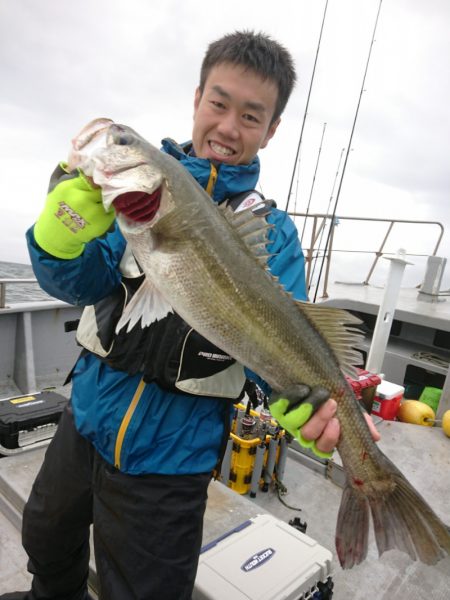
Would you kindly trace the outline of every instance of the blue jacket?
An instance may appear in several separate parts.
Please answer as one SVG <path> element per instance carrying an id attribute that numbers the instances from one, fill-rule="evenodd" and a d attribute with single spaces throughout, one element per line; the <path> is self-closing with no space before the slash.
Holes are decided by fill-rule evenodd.
<path id="1" fill-rule="evenodd" d="M 225 423 L 230 413 L 230 404 L 222 399 L 188 396 L 164 391 L 154 383 L 139 387 L 141 375 L 131 376 L 124 372 L 112 369 L 89 352 L 77 361 L 73 374 L 71 399 L 76 427 L 108 462 L 118 465 L 122 471 L 132 474 L 188 474 L 210 472 L 217 463 Z M 119 229 L 115 227 L 114 231 L 87 244 L 82 255 L 74 260 L 60 260 L 46 253 L 35 242 L 32 227 L 27 233 L 29 251 L 34 271 L 42 288 L 53 296 L 74 305 L 84 306 L 92 304 L 107 296 L 120 285 L 119 265 L 126 243 Z M 182 147 L 169 140 L 163 140 L 163 149 L 177 158 L 197 180 L 201 185 L 211 191 L 212 198 L 218 202 L 243 191 L 255 189 L 259 175 L 259 160 L 257 156 L 250 165 L 238 166 L 222 164 L 215 170 L 209 161 L 186 154 Z M 273 208 L 267 220 L 276 226 L 268 232 L 271 240 L 270 252 L 275 254 L 269 261 L 270 270 L 297 299 L 306 300 L 303 254 L 299 243 L 297 231 L 291 219 L 282 211 Z M 215 175 L 212 187 L 211 175 L 213 171 Z"/>

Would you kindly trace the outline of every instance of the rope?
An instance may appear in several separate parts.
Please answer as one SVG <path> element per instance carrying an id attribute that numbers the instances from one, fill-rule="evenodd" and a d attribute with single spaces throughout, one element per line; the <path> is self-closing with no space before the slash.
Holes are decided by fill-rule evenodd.
<path id="1" fill-rule="evenodd" d="M 412 354 L 412 358 L 429 362 L 437 366 L 444 368 L 448 368 L 450 365 L 449 360 L 437 355 L 430 352 L 417 352 Z"/>
<path id="2" fill-rule="evenodd" d="M 275 478 L 274 484 L 276 489 L 278 498 L 281 503 L 288 509 L 300 512 L 302 511 L 302 509 L 297 507 L 294 507 L 290 505 L 283 500 L 282 496 L 286 495 L 288 491 L 285 485 L 277 478 Z"/>

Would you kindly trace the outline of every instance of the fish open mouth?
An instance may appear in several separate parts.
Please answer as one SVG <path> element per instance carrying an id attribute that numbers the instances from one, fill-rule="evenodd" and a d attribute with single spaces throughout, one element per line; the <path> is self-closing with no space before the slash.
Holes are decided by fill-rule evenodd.
<path id="1" fill-rule="evenodd" d="M 150 194 L 145 192 L 138 191 L 134 192 L 126 192 L 118 196 L 113 203 L 116 211 L 124 215 L 129 219 L 141 223 L 145 223 L 153 220 L 160 206 L 162 191 L 162 186 L 160 186 Z"/>

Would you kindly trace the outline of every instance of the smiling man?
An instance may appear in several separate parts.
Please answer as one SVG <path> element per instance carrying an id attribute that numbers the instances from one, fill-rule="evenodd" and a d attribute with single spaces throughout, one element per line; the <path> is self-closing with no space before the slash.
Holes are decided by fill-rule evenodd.
<path id="1" fill-rule="evenodd" d="M 196 90 L 194 106 L 195 107 L 193 137 L 192 141 L 196 156 L 227 164 L 249 164 L 260 149 L 265 148 L 273 136 L 280 121 L 279 117 L 274 120 L 278 94 L 276 82 L 264 80 L 260 76 L 244 67 L 236 66 L 226 63 L 222 63 L 212 68 L 204 84 Z"/>
<path id="2" fill-rule="evenodd" d="M 115 334 L 115 326 L 125 305 L 144 278 L 115 221 L 115 212 L 104 213 L 101 193 L 79 169 L 68 173 L 67 163 L 60 163 L 53 174 L 45 206 L 35 225 L 26 234 L 35 275 L 46 292 L 64 301 L 85 307 L 76 337 L 84 349 L 73 370 L 71 403 L 62 417 L 24 511 L 23 542 L 29 557 L 29 570 L 34 576 L 31 591 L 0 595 L 2 599 L 30 600 L 45 599 L 86 600 L 89 563 L 89 527 L 93 523 L 96 566 L 102 600 L 190 600 L 202 538 L 202 527 L 208 485 L 228 437 L 233 404 L 245 380 L 243 368 L 192 330 L 175 313 L 148 327 Z M 203 62 L 199 86 L 195 93 L 192 141 L 181 145 L 170 139 L 163 140 L 162 149 L 181 162 L 217 204 L 227 202 L 236 210 L 254 196 L 259 174 L 258 150 L 265 148 L 274 135 L 295 82 L 294 62 L 285 48 L 266 35 L 238 31 L 210 44 Z M 305 300 L 304 260 L 296 229 L 290 217 L 267 202 L 271 256 L 269 269 L 296 299 Z M 331 452 L 340 434 L 335 401 L 311 395 L 305 399 L 311 406 L 296 419 L 291 415 L 288 423 L 319 453 Z M 152 219 L 157 199 L 139 193 L 125 195 L 114 209 L 140 222 Z M 182 389 L 177 378 L 179 373 L 196 382 L 196 391 Z M 240 371 L 241 380 L 226 376 L 226 370 Z M 71 218 L 82 219 L 83 227 L 71 227 Z M 225 360 L 210 363 L 213 356 L 220 356 Z M 189 350 L 187 339 L 196 341 Z M 258 376 L 246 371 L 248 379 Z"/>

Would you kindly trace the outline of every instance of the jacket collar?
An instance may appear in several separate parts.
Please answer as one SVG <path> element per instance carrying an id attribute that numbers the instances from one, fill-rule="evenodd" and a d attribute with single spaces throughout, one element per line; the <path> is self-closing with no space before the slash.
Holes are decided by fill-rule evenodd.
<path id="1" fill-rule="evenodd" d="M 221 202 L 226 199 L 244 191 L 255 189 L 259 177 L 260 167 L 260 162 L 257 155 L 249 165 L 230 165 L 222 163 L 214 163 L 214 166 L 217 171 L 217 179 L 213 190 L 212 197 L 216 202 Z M 180 145 L 168 137 L 162 140 L 162 150 L 178 159 L 198 182 L 202 187 L 206 188 L 211 174 L 212 164 L 210 160 L 196 157 L 193 153 L 191 141 Z"/>

